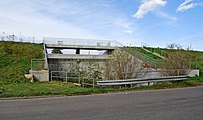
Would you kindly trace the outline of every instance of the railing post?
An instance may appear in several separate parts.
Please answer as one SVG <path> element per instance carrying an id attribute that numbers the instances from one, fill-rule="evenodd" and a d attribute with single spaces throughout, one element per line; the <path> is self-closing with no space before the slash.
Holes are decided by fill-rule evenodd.
<path id="1" fill-rule="evenodd" d="M 80 85 L 80 73 L 78 71 L 78 82 Z"/>
<path id="2" fill-rule="evenodd" d="M 84 89 L 84 79 L 82 79 L 82 86 Z"/>
<path id="3" fill-rule="evenodd" d="M 65 72 L 66 77 L 65 75 L 65 80 L 67 83 L 67 72 Z"/>
<path id="4" fill-rule="evenodd" d="M 31 59 L 31 70 L 33 70 L 33 66 L 32 68 L 33 64 L 32 62 L 33 62 Z"/>
<path id="5" fill-rule="evenodd" d="M 52 80 L 52 72 L 54 71 L 51 71 L 51 82 Z"/>
<path id="6" fill-rule="evenodd" d="M 94 87 L 94 77 L 93 79 L 93 89 Z"/>

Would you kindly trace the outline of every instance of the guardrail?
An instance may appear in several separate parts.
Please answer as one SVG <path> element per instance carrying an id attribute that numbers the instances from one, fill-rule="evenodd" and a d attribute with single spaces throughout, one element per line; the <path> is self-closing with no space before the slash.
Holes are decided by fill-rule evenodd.
<path id="1" fill-rule="evenodd" d="M 113 86 L 126 85 L 141 84 L 146 83 L 151 84 L 149 83 L 164 82 L 178 81 L 182 81 L 187 79 L 187 76 L 183 75 L 184 76 L 169 76 L 154 78 L 144 78 L 134 79 L 118 80 L 109 80 L 97 81 L 97 85 L 100 86 Z"/>

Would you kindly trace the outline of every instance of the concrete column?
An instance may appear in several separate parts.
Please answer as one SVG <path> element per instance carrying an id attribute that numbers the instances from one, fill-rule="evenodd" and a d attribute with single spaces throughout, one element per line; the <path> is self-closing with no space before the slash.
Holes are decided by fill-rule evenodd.
<path id="1" fill-rule="evenodd" d="M 78 47 L 76 50 L 76 54 L 80 54 L 80 49 Z"/>

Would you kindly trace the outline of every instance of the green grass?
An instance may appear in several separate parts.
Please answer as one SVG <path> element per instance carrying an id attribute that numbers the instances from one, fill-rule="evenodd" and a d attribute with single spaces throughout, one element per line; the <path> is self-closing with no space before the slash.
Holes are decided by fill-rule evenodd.
<path id="1" fill-rule="evenodd" d="M 42 58 L 44 57 L 43 52 L 43 48 L 42 44 L 23 43 L 9 42 L 4 42 L 0 41 L 0 84 L 3 83 L 19 83 L 26 82 L 26 79 L 24 78 L 24 74 L 30 70 L 31 59 L 36 58 Z"/>
<path id="2" fill-rule="evenodd" d="M 196 59 L 193 60 L 193 63 L 196 64 L 197 62 L 197 65 L 193 65 L 193 69 L 197 69 L 196 68 L 200 70 L 200 74 L 203 75 L 203 52 L 201 51 L 189 51 L 193 54 L 192 55 L 196 56 Z M 159 54 L 163 56 L 168 52 L 175 51 L 171 49 L 159 48 L 155 48 L 147 47 L 145 48 L 151 51 Z"/>
<path id="3" fill-rule="evenodd" d="M 144 54 L 145 55 L 155 60 L 161 60 L 163 59 L 151 53 L 146 51 L 143 49 L 139 47 L 124 47 L 120 49 L 124 50 L 129 53 L 133 54 L 134 51 L 137 51 Z"/>
<path id="4" fill-rule="evenodd" d="M 176 82 L 170 83 L 172 82 L 153 84 L 155 85 L 149 86 L 145 86 L 135 87 L 137 86 L 131 87 L 116 87 L 96 88 L 84 88 L 76 86 L 72 83 L 58 82 L 44 82 L 40 83 L 36 82 L 32 83 L 23 83 L 19 84 L 19 83 L 0 84 L 0 98 L 11 97 L 19 97 L 34 96 L 53 95 L 82 95 L 93 94 L 104 93 L 115 92 L 128 91 L 145 90 L 160 89 L 173 88 L 188 87 L 193 86 L 202 85 L 203 81 L 203 77 L 197 77 L 193 78 L 188 78 L 188 80 L 180 82 Z"/>

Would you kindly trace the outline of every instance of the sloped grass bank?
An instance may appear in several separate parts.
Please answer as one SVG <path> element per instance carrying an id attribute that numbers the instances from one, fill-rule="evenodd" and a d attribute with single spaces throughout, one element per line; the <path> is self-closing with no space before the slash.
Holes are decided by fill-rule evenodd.
<path id="1" fill-rule="evenodd" d="M 24 76 L 24 74 L 30 70 L 31 59 L 35 58 L 39 58 L 40 59 L 44 57 L 43 54 L 43 48 L 42 44 L 23 43 L 3 41 L 0 41 L 0 84 L 7 83 L 18 83 L 27 82 L 27 81 Z"/>

